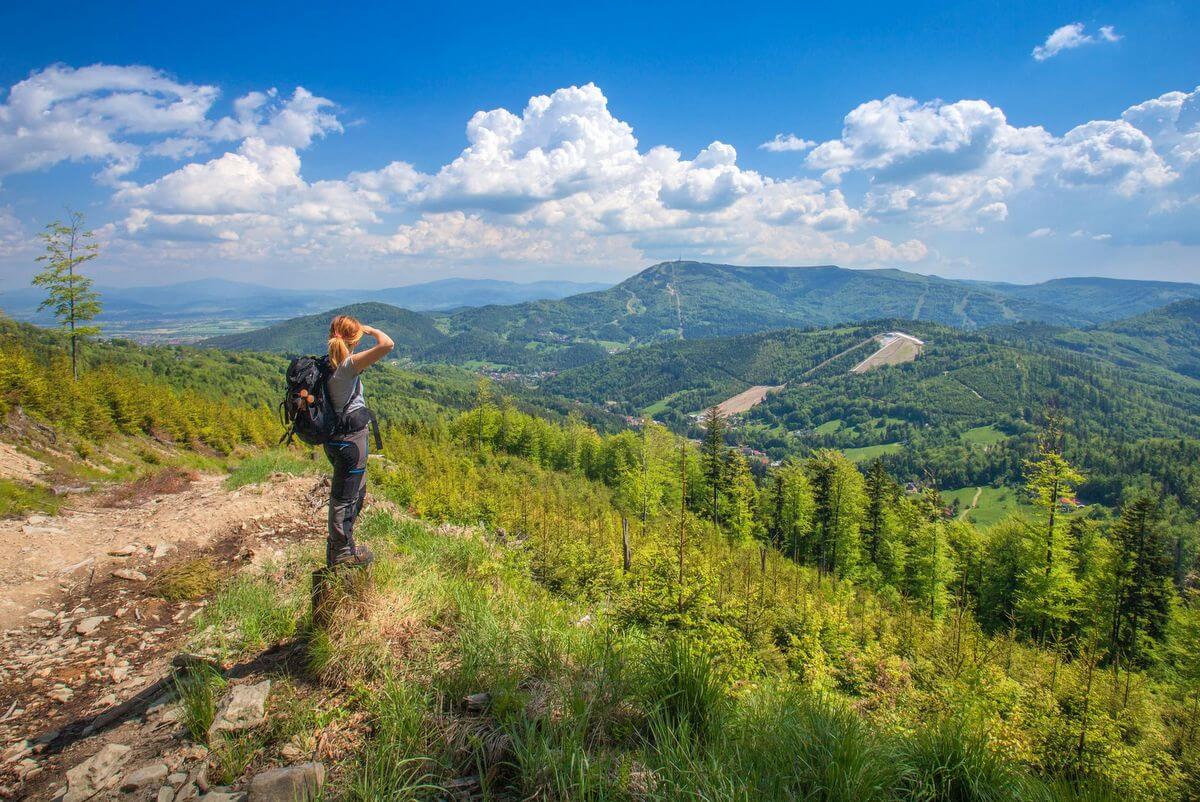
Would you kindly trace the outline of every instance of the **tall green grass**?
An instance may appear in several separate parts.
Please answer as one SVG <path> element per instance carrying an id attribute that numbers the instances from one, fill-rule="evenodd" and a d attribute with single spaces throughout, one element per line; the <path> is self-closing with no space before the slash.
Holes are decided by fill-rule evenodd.
<path id="1" fill-rule="evenodd" d="M 316 460 L 316 451 L 312 452 L 305 458 L 298 456 L 296 452 L 279 449 L 259 453 L 242 460 L 231 471 L 225 482 L 226 488 L 232 490 L 248 485 L 264 482 L 273 474 L 280 473 L 296 475 L 317 474 L 327 469 L 326 462 Z"/>
<path id="2" fill-rule="evenodd" d="M 62 499 L 54 494 L 49 488 L 39 485 L 28 484 L 7 479 L 0 479 L 0 519 L 14 517 L 37 512 L 55 515 L 61 507 Z"/>
<path id="3" fill-rule="evenodd" d="M 223 658 L 238 657 L 257 652 L 295 636 L 307 612 L 308 591 L 301 583 L 300 576 L 308 575 L 306 570 L 293 573 L 292 581 L 286 584 L 278 584 L 261 577 L 238 575 L 230 579 L 213 598 L 195 620 L 194 646 L 198 648 L 211 647 L 219 650 Z"/>
<path id="4" fill-rule="evenodd" d="M 198 743 L 206 743 L 208 739 L 208 731 L 215 718 L 218 701 L 227 684 L 221 674 L 207 664 L 198 663 L 176 673 L 173 678 L 175 692 L 179 699 L 182 712 L 182 722 L 192 739 Z"/>

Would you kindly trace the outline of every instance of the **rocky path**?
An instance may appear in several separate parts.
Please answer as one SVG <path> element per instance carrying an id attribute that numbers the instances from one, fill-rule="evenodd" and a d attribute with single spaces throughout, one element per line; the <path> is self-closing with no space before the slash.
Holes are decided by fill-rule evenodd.
<path id="1" fill-rule="evenodd" d="M 5 588 L 0 604 L 0 629 L 16 626 L 37 609 L 59 610 L 65 597 L 86 590 L 88 585 L 149 555 L 152 568 L 168 554 L 181 547 L 203 547 L 235 525 L 261 514 L 287 511 L 296 487 L 286 482 L 249 490 L 227 491 L 222 488 L 222 476 L 201 476 L 180 492 L 169 494 L 156 493 L 126 506 L 105 507 L 105 497 L 73 496 L 74 506 L 53 517 L 35 515 L 25 519 L 0 520 L 0 553 L 6 556 L 0 564 L 0 587 Z"/>
<path id="2" fill-rule="evenodd" d="M 179 493 L 151 495 L 126 509 L 108 509 L 93 503 L 50 517 L 0 522 L 0 544 L 9 558 L 0 567 L 0 584 L 4 589 L 0 649 L 0 798 L 82 800 L 115 798 L 181 802 L 207 794 L 211 802 L 237 798 L 209 787 L 204 774 L 205 750 L 186 741 L 178 722 L 181 711 L 168 694 L 172 661 L 184 649 L 191 622 L 206 600 L 171 602 L 155 596 L 153 578 L 171 564 L 205 557 L 224 574 L 241 570 L 295 543 L 322 537 L 325 490 L 309 478 L 277 477 L 262 485 L 227 492 L 218 477 L 203 477 Z M 243 671 L 247 682 L 256 679 L 253 665 Z"/>

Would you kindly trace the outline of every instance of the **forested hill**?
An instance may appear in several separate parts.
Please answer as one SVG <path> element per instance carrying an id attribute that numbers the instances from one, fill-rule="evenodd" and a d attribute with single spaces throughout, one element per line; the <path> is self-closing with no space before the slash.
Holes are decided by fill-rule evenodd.
<path id="1" fill-rule="evenodd" d="M 1145 280 L 1131 280 L 1095 277 L 1072 277 L 1050 280 L 1042 283 L 1028 285 L 1006 284 L 989 284 L 988 286 L 1006 296 L 1053 306 L 1068 316 L 1098 322 L 1109 321 L 1143 313 L 1175 302 L 1200 298 L 1200 284 Z M 1063 324 L 1067 320 L 1056 320 Z"/>
<path id="2" fill-rule="evenodd" d="M 1097 358 L 1123 364 L 1155 365 L 1200 381 L 1200 300 L 1185 300 L 1136 316 L 1106 324 L 1084 331 L 1066 331 L 1058 333 L 1054 342 L 1068 348 L 1087 353 Z"/>
<path id="3" fill-rule="evenodd" d="M 1200 285 L 1096 279 L 1069 279 L 1034 285 L 992 285 L 913 274 L 898 270 L 853 270 L 832 266 L 808 267 L 739 267 L 691 262 L 674 262 L 655 265 L 609 289 L 559 300 L 461 310 L 447 319 L 451 332 L 469 331 L 490 333 L 512 344 L 531 343 L 534 349 L 560 342 L 589 341 L 616 347 L 669 339 L 696 339 L 791 327 L 811 327 L 883 318 L 929 321 L 969 329 L 1021 321 L 1045 321 L 1061 325 L 1084 326 L 1143 311 L 1180 299 L 1200 297 Z"/>
<path id="4" fill-rule="evenodd" d="M 908 420 L 923 426 L 963 422 L 981 426 L 1039 411 L 1054 399 L 1080 419 L 1110 422 L 1128 436 L 1163 436 L 1200 433 L 1200 383 L 1174 367 L 1189 367 L 1200 355 L 1196 324 L 1185 325 L 1184 311 L 1200 305 L 1190 302 L 1116 324 L 1088 330 L 1055 329 L 1044 325 L 1026 325 L 976 333 L 935 324 L 891 319 L 813 330 L 786 329 L 734 337 L 660 343 L 612 355 L 604 361 L 563 372 L 545 383 L 546 389 L 582 400 L 613 404 L 628 414 L 650 413 L 670 422 L 683 423 L 686 416 L 755 385 L 786 386 L 748 415 L 782 431 L 809 430 L 869 407 L 874 417 Z M 925 349 L 915 363 L 885 368 L 859 375 L 849 369 L 879 347 L 874 337 L 899 328 L 926 341 Z M 1102 355 L 1112 340 L 1122 344 L 1122 352 L 1112 358 Z"/>
<path id="5" fill-rule="evenodd" d="M 202 342 L 200 346 L 230 350 L 255 350 L 299 354 L 303 353 L 320 354 L 327 350 L 329 322 L 333 316 L 343 314 L 353 316 L 387 332 L 396 342 L 396 355 L 413 356 L 445 340 L 446 336 L 438 330 L 431 319 L 415 312 L 378 302 L 367 302 L 343 307 L 318 314 L 290 319 L 259 330 L 215 337 Z"/>
<path id="6" fill-rule="evenodd" d="M 1030 324 L 977 333 L 928 323 L 886 320 L 819 330 L 785 330 L 718 339 L 662 343 L 614 355 L 602 362 L 561 373 L 543 385 L 550 391 L 610 407 L 629 415 L 651 415 L 683 431 L 693 424 L 688 415 L 757 385 L 786 385 L 741 416 L 732 439 L 780 458 L 816 447 L 840 447 L 857 460 L 885 456 L 892 470 L 907 481 L 934 472 L 945 487 L 1016 481 L 1050 409 L 1060 416 L 1071 451 L 1097 479 L 1089 488 L 1106 501 L 1122 467 L 1096 461 L 1122 444 L 1132 447 L 1154 438 L 1200 437 L 1200 382 L 1170 367 L 1192 365 L 1197 358 L 1195 304 L 1189 302 L 1120 323 L 1081 331 Z M 849 369 L 879 346 L 871 337 L 898 328 L 926 341 L 917 361 L 853 375 Z M 1118 357 L 1105 358 L 1106 343 L 1116 340 L 1122 345 Z"/>

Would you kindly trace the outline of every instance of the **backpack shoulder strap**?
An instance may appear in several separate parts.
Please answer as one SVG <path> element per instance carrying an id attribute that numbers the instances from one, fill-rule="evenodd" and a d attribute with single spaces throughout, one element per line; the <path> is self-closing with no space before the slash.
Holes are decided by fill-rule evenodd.
<path id="1" fill-rule="evenodd" d="M 374 413 L 368 408 L 369 419 L 377 451 L 382 451 L 382 444 L 378 422 Z"/>

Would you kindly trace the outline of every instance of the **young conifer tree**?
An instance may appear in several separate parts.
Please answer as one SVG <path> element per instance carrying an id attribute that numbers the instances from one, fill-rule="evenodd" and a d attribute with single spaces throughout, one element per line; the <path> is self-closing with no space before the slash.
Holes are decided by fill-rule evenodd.
<path id="1" fill-rule="evenodd" d="M 719 513 L 718 502 L 720 494 L 726 484 L 727 475 L 726 466 L 726 448 L 724 440 L 726 429 L 725 419 L 719 407 L 714 405 L 705 412 L 701 420 L 704 432 L 701 444 L 701 459 L 704 475 L 708 483 L 711 496 L 711 518 L 715 524 L 719 524 Z"/>
<path id="2" fill-rule="evenodd" d="M 1120 519 L 1113 528 L 1112 537 L 1116 549 L 1114 613 L 1110 638 L 1114 651 L 1136 662 L 1145 662 L 1144 640 L 1160 640 L 1165 633 L 1171 606 L 1170 564 L 1157 502 L 1149 495 L 1144 493 L 1136 496 L 1123 507 Z"/>
<path id="3" fill-rule="evenodd" d="M 39 310 L 50 309 L 62 327 L 68 331 L 73 379 L 78 379 L 78 353 L 80 341 L 99 333 L 99 327 L 88 325 L 101 311 L 99 296 L 93 289 L 92 279 L 82 274 L 79 268 L 99 256 L 99 244 L 94 241 L 94 232 L 84 229 L 84 214 L 71 210 L 66 221 L 53 221 L 40 236 L 45 244 L 45 254 L 36 258 L 46 266 L 33 277 L 32 284 L 47 288 L 47 298 L 39 305 Z"/>

